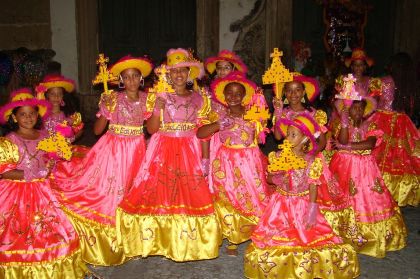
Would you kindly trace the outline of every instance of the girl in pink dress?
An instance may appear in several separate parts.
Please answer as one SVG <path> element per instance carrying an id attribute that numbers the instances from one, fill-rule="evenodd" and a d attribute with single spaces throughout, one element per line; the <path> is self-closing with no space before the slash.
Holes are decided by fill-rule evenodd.
<path id="1" fill-rule="evenodd" d="M 127 56 L 122 58 L 110 68 L 111 73 L 119 77 L 126 89 L 122 92 L 113 92 L 109 95 L 102 95 L 94 128 L 95 134 L 100 135 L 109 123 L 108 130 L 91 149 L 81 161 L 64 162 L 57 164 L 52 183 L 57 195 L 65 210 L 81 238 L 81 244 L 84 261 L 94 265 L 114 265 L 123 263 L 126 259 L 122 250 L 117 246 L 115 226 L 115 209 L 131 186 L 134 178 L 138 172 L 145 153 L 145 140 L 143 134 L 143 123 L 148 114 L 146 106 L 147 94 L 139 90 L 143 79 L 151 73 L 152 64 L 145 58 Z"/>
<path id="2" fill-rule="evenodd" d="M 333 225 L 336 232 L 348 243 L 352 244 L 359 253 L 381 258 L 385 256 L 386 251 L 395 251 L 405 247 L 407 232 L 399 209 L 385 185 L 375 160 L 370 151 L 380 144 L 383 132 L 376 129 L 376 124 L 364 119 L 375 110 L 376 104 L 375 100 L 369 97 L 363 97 L 361 101 L 354 101 L 349 108 L 342 99 L 336 101 L 337 108 L 340 113 L 340 124 L 334 145 L 339 151 L 334 154 L 330 163 L 330 170 L 338 180 L 343 190 L 348 197 L 352 210 L 352 214 L 337 226 Z"/>
<path id="3" fill-rule="evenodd" d="M 370 119 L 378 128 L 384 132 L 383 139 L 379 145 L 373 149 L 372 153 L 375 158 L 384 180 L 385 184 L 391 193 L 395 201 L 401 206 L 411 205 L 412 206 L 418 206 L 420 202 L 420 152 L 419 148 L 420 144 L 420 134 L 411 120 L 408 115 L 402 112 L 392 111 L 392 105 L 395 88 L 394 82 L 391 76 L 382 78 L 382 93 L 379 97 L 379 103 L 378 110 L 374 113 Z"/>
<path id="4" fill-rule="evenodd" d="M 215 193 L 215 208 L 220 220 L 223 235 L 230 243 L 227 252 L 231 255 L 237 255 L 237 244 L 247 241 L 264 210 L 267 191 L 267 186 L 265 178 L 266 159 L 258 147 L 258 124 L 252 120 L 245 120 L 246 108 L 255 93 L 256 86 L 253 82 L 246 79 L 244 75 L 239 72 L 232 72 L 224 78 L 218 80 L 212 84 L 212 89 L 215 99 L 228 108 L 224 113 L 219 113 L 219 121 L 199 128 L 197 134 L 198 138 L 206 138 L 217 132 L 218 141 L 222 143 L 217 150 L 212 150 L 215 154 L 210 169 L 210 183 Z"/>
<path id="5" fill-rule="evenodd" d="M 202 77 L 204 71 L 201 63 L 193 58 L 191 54 L 183 49 L 170 49 L 167 54 L 168 78 L 174 89 L 174 93 L 159 93 L 155 100 L 153 115 L 147 122 L 147 129 L 152 135 L 146 152 L 145 159 L 139 169 L 132 188 L 125 196 L 117 210 L 117 219 L 118 239 L 122 244 L 125 254 L 130 257 L 139 256 L 161 255 L 176 261 L 188 261 L 214 258 L 218 256 L 218 248 L 221 242 L 221 235 L 218 220 L 213 207 L 213 198 L 209 190 L 208 185 L 201 168 L 202 150 L 199 141 L 196 136 L 196 130 L 207 117 L 208 109 L 208 104 L 205 100 L 206 96 L 202 96 L 198 92 L 187 89 L 187 81 Z"/>
<path id="6" fill-rule="evenodd" d="M 19 89 L 11 94 L 11 101 L 0 110 L 1 122 L 8 122 L 13 131 L 4 138 L 0 138 L 0 246 L 0 278 L 83 278 L 87 269 L 81 258 L 78 235 L 67 218 L 53 194 L 48 179 L 52 165 L 44 160 L 45 153 L 37 148 L 38 143 L 49 135 L 43 130 L 38 130 L 41 124 L 40 116 L 45 116 L 51 107 L 48 102 L 35 99 L 29 89 Z"/>
<path id="7" fill-rule="evenodd" d="M 75 112 L 71 105 L 64 102 L 64 94 L 72 93 L 74 91 L 75 87 L 74 81 L 58 75 L 48 75 L 43 80 L 36 88 L 37 94 L 37 98 L 43 100 L 45 99 L 51 103 L 52 107 L 51 113 L 43 122 L 44 128 L 50 133 L 55 131 L 57 125 L 62 124 L 65 120 L 67 125 L 71 126 L 72 134 L 69 140 L 72 142 L 79 138 L 82 134 L 84 125 L 81 118 L 81 114 L 79 112 Z"/>
<path id="8" fill-rule="evenodd" d="M 250 278 L 356 278 L 359 274 L 359 267 L 356 253 L 350 244 L 343 244 L 342 240 L 335 234 L 319 210 L 318 201 L 318 189 L 322 184 L 323 169 L 327 167 L 319 155 L 314 155 L 317 149 L 316 137 L 321 133 L 319 126 L 309 114 L 303 113 L 291 120 L 281 118 L 277 120 L 278 129 L 287 135 L 281 151 L 269 154 L 268 182 L 276 185 L 276 191 L 271 197 L 264 213 L 251 237 L 252 241 L 245 253 L 245 277 Z"/>

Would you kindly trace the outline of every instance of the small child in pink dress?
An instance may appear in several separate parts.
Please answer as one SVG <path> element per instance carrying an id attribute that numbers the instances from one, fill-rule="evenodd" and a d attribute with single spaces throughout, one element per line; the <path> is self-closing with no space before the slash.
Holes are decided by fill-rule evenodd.
<path id="1" fill-rule="evenodd" d="M 330 169 L 349 199 L 349 203 L 352 208 L 352 215 L 334 229 L 346 242 L 352 244 L 359 253 L 381 258 L 385 256 L 386 251 L 392 251 L 399 250 L 405 247 L 407 234 L 405 225 L 399 209 L 385 185 L 374 157 L 371 153 L 372 149 L 380 144 L 383 132 L 376 129 L 376 124 L 364 119 L 376 109 L 375 99 L 363 96 L 361 101 L 353 101 L 349 108 L 342 99 L 336 101 L 336 105 L 340 114 L 340 124 L 337 131 L 336 140 L 333 144 L 339 151 L 334 154 L 330 163 Z"/>
<path id="2" fill-rule="evenodd" d="M 0 278 L 82 278 L 88 270 L 82 260 L 78 235 L 54 196 L 50 186 L 49 176 L 53 165 L 47 160 L 45 152 L 37 148 L 39 142 L 47 137 L 48 133 L 44 130 L 39 130 L 41 123 L 41 117 L 47 115 L 51 108 L 48 102 L 35 99 L 30 89 L 19 89 L 11 94 L 11 102 L 0 109 L 0 120 L 2 124 L 7 121 L 12 131 L 4 138 L 0 138 L 0 266 Z"/>
<path id="3" fill-rule="evenodd" d="M 221 144 L 216 150 L 212 150 L 215 154 L 210 169 L 210 187 L 215 191 L 215 208 L 221 224 L 223 236 L 228 239 L 229 243 L 227 251 L 229 255 L 237 255 L 237 244 L 247 241 L 264 210 L 267 191 L 267 185 L 265 177 L 266 159 L 258 147 L 258 125 L 255 121 L 243 119 L 247 112 L 246 107 L 255 93 L 256 85 L 239 72 L 232 72 L 224 78 L 218 80 L 212 84 L 214 98 L 227 107 L 227 112 L 219 114 L 219 121 L 199 128 L 197 132 L 198 138 L 206 138 L 214 134 L 218 137 Z"/>
<path id="4" fill-rule="evenodd" d="M 276 185 L 276 192 L 272 195 L 264 213 L 251 237 L 252 242 L 246 250 L 245 259 L 245 277 L 250 278 L 354 278 L 359 275 L 359 266 L 356 253 L 351 245 L 343 243 L 340 237 L 335 234 L 324 217 L 319 211 L 318 198 L 318 189 L 323 183 L 323 169 L 327 168 L 320 154 L 314 155 L 317 148 L 316 138 L 321 132 L 319 126 L 309 114 L 303 113 L 291 120 L 281 118 L 277 120 L 278 129 L 287 135 L 283 145 L 283 150 L 269 155 L 269 171 L 268 182 Z"/>

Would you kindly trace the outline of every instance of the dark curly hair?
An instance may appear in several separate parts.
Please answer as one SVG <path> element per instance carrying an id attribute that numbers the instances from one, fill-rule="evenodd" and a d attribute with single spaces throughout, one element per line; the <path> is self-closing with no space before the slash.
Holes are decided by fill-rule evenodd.
<path id="1" fill-rule="evenodd" d="M 16 114 L 21 107 L 20 105 L 19 107 L 15 107 L 12 111 L 12 113 L 9 117 L 7 122 L 5 126 L 6 130 L 6 134 L 12 132 L 16 131 L 20 128 L 19 127 L 18 123 L 14 121 L 12 115 L 16 115 Z M 38 113 L 38 116 L 37 121 L 34 127 L 34 129 L 40 130 L 42 126 L 42 120 Z M 36 106 L 35 105 L 35 110 L 38 111 L 38 107 Z"/>

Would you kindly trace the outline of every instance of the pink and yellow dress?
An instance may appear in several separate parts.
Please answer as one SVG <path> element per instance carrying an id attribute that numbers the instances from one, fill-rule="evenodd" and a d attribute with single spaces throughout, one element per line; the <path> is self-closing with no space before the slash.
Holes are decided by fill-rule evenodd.
<path id="1" fill-rule="evenodd" d="M 384 257 L 387 251 L 393 251 L 402 249 L 406 244 L 407 231 L 401 214 L 398 206 L 393 200 L 391 195 L 385 185 L 375 160 L 370 150 L 341 150 L 335 153 L 330 163 L 330 170 L 339 182 L 341 187 L 348 197 L 352 209 L 352 213 L 339 223 L 331 223 L 333 229 L 343 238 L 346 243 L 352 244 L 355 249 L 360 253 L 380 258 Z M 350 125 L 349 130 L 349 142 L 359 142 L 373 136 L 377 138 L 377 145 L 380 144 L 382 132 L 376 129 L 375 124 L 365 120 L 359 128 Z"/>
<path id="2" fill-rule="evenodd" d="M 223 235 L 231 243 L 238 244 L 248 240 L 254 228 L 264 211 L 267 199 L 267 184 L 265 176 L 265 172 L 267 165 L 267 160 L 260 150 L 257 143 L 256 125 L 254 121 L 247 121 L 242 118 L 233 117 L 228 114 L 220 114 L 220 119 L 229 122 L 229 127 L 222 129 L 214 136 L 219 137 L 219 141 L 222 143 L 215 152 L 214 158 L 210 170 L 210 183 L 215 193 L 215 209 L 220 221 Z"/>
<path id="3" fill-rule="evenodd" d="M 114 265 L 123 263 L 126 259 L 124 254 L 117 244 L 115 225 L 115 210 L 125 194 L 130 190 L 134 177 L 138 174 L 145 151 L 145 140 L 143 134 L 143 123 L 147 115 L 146 104 L 147 94 L 140 92 L 138 101 L 131 102 L 125 93 L 117 93 L 116 106 L 112 113 L 102 102 L 97 116 L 103 116 L 109 120 L 109 126 L 108 130 L 91 149 L 81 161 L 61 162 L 57 165 L 52 182 L 54 190 L 66 213 L 69 217 L 81 238 L 81 243 L 83 259 L 87 262 L 94 265 Z"/>
<path id="4" fill-rule="evenodd" d="M 175 94 L 166 94 L 166 103 L 162 118 L 160 130 L 151 137 L 144 160 L 138 171 L 137 176 L 130 191 L 126 195 L 117 209 L 117 225 L 118 239 L 122 245 L 125 253 L 128 257 L 137 256 L 147 257 L 153 255 L 161 255 L 176 261 L 188 261 L 214 258 L 218 256 L 218 248 L 221 243 L 221 232 L 213 204 L 213 198 L 209 190 L 208 184 L 201 170 L 201 149 L 200 142 L 196 136 L 196 128 L 205 117 L 208 110 L 204 105 L 203 96 L 193 91 L 189 96 L 179 96 Z"/>
<path id="5" fill-rule="evenodd" d="M 13 132 L 0 140 L 0 172 L 3 173 L 15 169 L 24 171 L 25 180 L 16 180 L 0 179 L 0 278 L 82 278 L 88 270 L 82 260 L 78 235 L 62 210 L 59 203 L 51 191 L 49 179 L 44 179 L 48 172 L 44 159 L 44 152 L 36 149 L 37 143 L 48 135 L 43 131 L 37 140 L 24 139 Z"/>
<path id="6" fill-rule="evenodd" d="M 393 95 L 395 88 L 394 82 L 391 77 L 385 77 L 382 81 L 382 94 L 379 101 L 378 110 L 371 116 L 370 121 L 374 122 L 380 130 L 384 132 L 382 143 L 375 148 L 372 152 L 373 156 L 375 157 L 386 186 L 399 206 L 407 206 L 405 205 L 418 206 L 420 203 L 420 134 L 408 116 L 404 113 L 399 113 L 392 110 Z"/>
<path id="7" fill-rule="evenodd" d="M 350 244 L 344 244 L 340 237 L 335 234 L 321 213 L 317 211 L 315 225 L 308 229 L 305 225 L 310 201 L 309 194 L 309 188 L 310 184 L 318 186 L 322 184 L 323 169 L 327 167 L 320 156 L 316 158 L 307 154 L 305 159 L 307 166 L 301 169 L 277 172 L 276 187 L 276 192 L 272 195 L 264 213 L 251 237 L 252 241 L 245 253 L 245 277 L 250 278 L 280 278 L 284 279 L 293 278 L 356 278 L 359 274 L 359 266 L 356 252 Z M 281 156 L 279 151 L 276 156 Z"/>

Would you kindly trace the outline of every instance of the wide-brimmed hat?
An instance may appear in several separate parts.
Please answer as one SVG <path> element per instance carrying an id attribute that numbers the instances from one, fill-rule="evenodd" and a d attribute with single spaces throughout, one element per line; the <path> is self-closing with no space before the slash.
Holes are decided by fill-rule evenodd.
<path id="1" fill-rule="evenodd" d="M 13 109 L 17 107 L 28 106 L 37 106 L 39 115 L 44 118 L 48 115 L 51 109 L 51 104 L 47 101 L 38 99 L 34 97 L 30 88 L 22 88 L 18 89 L 10 94 L 10 101 L 0 109 L 0 123 L 5 124 L 8 120 L 9 117 L 12 113 Z"/>
<path id="2" fill-rule="evenodd" d="M 75 84 L 74 80 L 70 79 L 67 78 L 61 75 L 46 75 L 43 80 L 35 89 L 37 96 L 38 99 L 45 99 L 45 92 L 46 92 L 51 88 L 60 87 L 64 89 L 64 91 L 69 93 L 73 92 L 75 88 Z"/>
<path id="3" fill-rule="evenodd" d="M 211 87 L 214 97 L 217 101 L 226 106 L 227 105 L 224 94 L 224 90 L 227 85 L 231 83 L 239 83 L 245 87 L 245 95 L 242 102 L 243 105 L 248 105 L 251 101 L 257 87 L 255 83 L 247 79 L 244 74 L 238 71 L 234 71 L 230 73 L 225 77 L 212 82 Z"/>
<path id="4" fill-rule="evenodd" d="M 147 77 L 151 72 L 153 68 L 153 64 L 152 63 L 148 58 L 144 57 L 133 57 L 129 55 L 123 57 L 119 60 L 113 65 L 111 67 L 109 70 L 114 76 L 119 76 L 121 72 L 127 69 L 136 69 L 140 71 L 143 77 Z"/>
<path id="5" fill-rule="evenodd" d="M 305 88 L 305 92 L 309 101 L 311 102 L 315 100 L 319 93 L 319 85 L 318 81 L 314 78 L 306 76 L 303 75 L 297 72 L 293 72 L 292 74 L 293 80 L 288 82 L 296 81 L 297 82 L 301 82 L 303 83 Z M 278 87 L 279 92 L 282 92 L 284 87 L 287 82 L 283 82 L 278 84 L 279 88 Z"/>
<path id="6" fill-rule="evenodd" d="M 360 60 L 365 61 L 368 66 L 370 67 L 374 64 L 374 60 L 372 58 L 368 57 L 366 53 L 363 49 L 359 48 L 354 48 L 356 49 L 353 49 L 351 57 L 345 59 L 345 63 L 346 67 L 350 67 L 350 66 L 353 61 Z"/>
<path id="7" fill-rule="evenodd" d="M 234 68 L 233 70 L 239 71 L 243 73 L 247 73 L 247 66 L 242 62 L 241 58 L 234 53 L 234 52 L 227 50 L 223 50 L 219 52 L 217 56 L 207 58 L 205 64 L 205 66 L 207 70 L 211 75 L 216 69 L 217 62 L 224 61 L 228 62 L 232 64 L 233 64 Z"/>
<path id="8" fill-rule="evenodd" d="M 360 101 L 364 100 L 366 102 L 366 106 L 363 115 L 363 117 L 366 117 L 370 115 L 376 110 L 377 104 L 376 100 L 372 97 L 368 96 L 362 96 Z M 335 105 L 337 110 L 341 115 L 341 112 L 343 109 L 345 105 L 344 102 L 346 101 L 342 99 L 338 99 L 335 101 Z M 354 101 L 353 99 L 351 102 L 355 102 Z M 360 100 L 354 100 L 357 101 L 359 101 Z"/>
<path id="9" fill-rule="evenodd" d="M 192 53 L 186 50 L 181 48 L 171 49 L 167 52 L 167 65 L 169 70 L 175 68 L 187 67 L 191 70 L 189 76 L 191 79 L 202 78 L 204 75 L 204 69 L 202 63 L 198 60 L 193 57 Z"/>
<path id="10" fill-rule="evenodd" d="M 319 126 L 313 117 L 308 113 L 302 113 L 291 120 L 286 118 L 279 118 L 276 124 L 284 138 L 287 134 L 287 130 L 289 126 L 293 126 L 299 129 L 303 134 L 309 138 L 310 142 L 309 149 L 308 148 L 309 153 L 313 153 L 317 148 L 317 143 L 316 138 L 320 136 L 321 130 Z"/>

